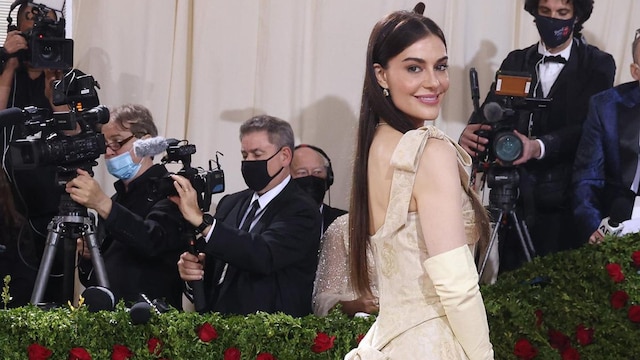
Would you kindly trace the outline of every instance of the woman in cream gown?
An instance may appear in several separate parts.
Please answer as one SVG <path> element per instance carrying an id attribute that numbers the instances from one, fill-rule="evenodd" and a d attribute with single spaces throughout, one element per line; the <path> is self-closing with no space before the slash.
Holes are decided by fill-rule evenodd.
<path id="1" fill-rule="evenodd" d="M 487 215 L 479 200 L 467 186 L 468 178 L 463 165 L 470 165 L 470 156 L 436 127 L 423 125 L 425 120 L 435 120 L 439 113 L 441 101 L 449 86 L 446 44 L 442 31 L 433 21 L 413 12 L 401 11 L 385 16 L 373 29 L 369 42 L 353 178 L 350 213 L 350 262 L 353 284 L 358 293 L 367 293 L 369 283 L 369 271 L 367 265 L 367 248 L 372 250 L 378 284 L 380 308 L 378 317 L 358 347 L 347 354 L 346 359 L 494 359 L 485 310 L 478 284 L 478 276 L 472 253 L 478 239 L 485 245 L 489 236 L 489 225 Z"/>

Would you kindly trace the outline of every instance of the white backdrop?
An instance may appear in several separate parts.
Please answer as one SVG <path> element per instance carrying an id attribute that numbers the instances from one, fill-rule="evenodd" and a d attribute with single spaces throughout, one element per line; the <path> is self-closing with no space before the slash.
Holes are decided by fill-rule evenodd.
<path id="1" fill-rule="evenodd" d="M 245 188 L 240 172 L 239 124 L 253 115 L 265 113 L 290 121 L 298 141 L 322 147 L 331 157 L 336 179 L 331 191 L 331 205 L 348 208 L 351 163 L 364 69 L 364 60 L 369 33 L 376 21 L 391 10 L 414 8 L 416 1 L 396 0 L 118 0 L 73 1 L 73 38 L 75 42 L 75 67 L 94 76 L 100 84 L 99 96 L 103 104 L 141 103 L 151 109 L 162 136 L 189 140 L 198 147 L 192 164 L 203 166 L 218 150 L 225 155 L 220 159 L 226 176 L 227 194 Z M 532 17 L 523 10 L 522 0 L 427 0 L 425 14 L 435 20 L 444 30 L 448 44 L 451 84 L 437 125 L 452 137 L 458 138 L 472 109 L 468 78 L 469 67 L 475 67 L 479 73 L 482 100 L 501 61 L 510 50 L 530 45 L 539 39 Z M 640 27 L 640 3 L 636 0 L 597 0 L 592 18 L 584 25 L 587 41 L 614 55 L 617 65 L 616 84 L 630 80 L 631 45 L 636 27 Z M 113 179 L 100 163 L 95 174 L 108 193 L 113 193 Z"/>

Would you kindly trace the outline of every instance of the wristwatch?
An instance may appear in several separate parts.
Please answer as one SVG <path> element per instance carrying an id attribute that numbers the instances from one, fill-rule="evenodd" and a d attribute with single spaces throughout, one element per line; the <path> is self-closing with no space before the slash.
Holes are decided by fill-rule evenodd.
<path id="1" fill-rule="evenodd" d="M 197 226 L 195 230 L 196 234 L 202 233 L 208 226 L 213 224 L 214 219 L 212 215 L 208 213 L 204 213 L 202 217 L 202 223 L 198 226 Z"/>

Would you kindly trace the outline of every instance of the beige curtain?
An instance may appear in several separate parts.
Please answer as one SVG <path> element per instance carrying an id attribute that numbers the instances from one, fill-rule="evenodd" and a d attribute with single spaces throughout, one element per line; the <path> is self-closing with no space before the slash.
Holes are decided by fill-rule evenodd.
<path id="1" fill-rule="evenodd" d="M 226 176 L 227 194 L 245 188 L 240 172 L 240 158 L 238 135 L 239 124 L 253 115 L 265 113 L 290 121 L 298 141 L 322 147 L 331 157 L 336 179 L 331 191 L 331 205 L 348 208 L 350 171 L 364 70 L 363 66 L 369 32 L 377 20 L 390 11 L 414 8 L 415 0 L 137 0 L 74 0 L 73 5 L 73 38 L 75 42 L 75 67 L 93 75 L 100 84 L 99 96 L 102 104 L 140 103 L 150 108 L 163 136 L 189 140 L 198 147 L 192 165 L 205 166 L 218 150 L 222 153 L 221 164 Z M 482 100 L 501 61 L 511 49 L 529 46 L 538 39 L 532 17 L 522 9 L 523 0 L 432 0 L 425 1 L 427 9 L 425 13 L 442 26 L 448 41 L 451 85 L 437 125 L 456 140 L 472 110 L 468 77 L 469 68 L 475 67 L 479 73 Z M 597 0 L 592 18 L 584 25 L 587 41 L 614 55 L 618 66 L 615 84 L 630 81 L 631 45 L 635 29 L 640 27 L 640 3 L 636 0 Z M 112 178 L 101 163 L 96 169 L 96 176 L 108 193 L 113 193 Z"/>

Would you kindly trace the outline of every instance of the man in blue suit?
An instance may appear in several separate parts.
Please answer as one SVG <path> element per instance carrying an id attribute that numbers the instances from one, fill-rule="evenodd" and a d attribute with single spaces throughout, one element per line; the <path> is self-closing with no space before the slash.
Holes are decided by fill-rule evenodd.
<path id="1" fill-rule="evenodd" d="M 622 84 L 597 94 L 591 98 L 588 115 L 585 122 L 575 161 L 573 177 L 574 189 L 573 205 L 576 224 L 582 240 L 591 243 L 600 242 L 603 236 L 597 229 L 602 219 L 609 216 L 616 199 L 634 197 L 638 190 L 638 184 L 640 180 L 639 164 L 640 146 L 640 50 L 640 28 L 632 44 L 633 62 L 630 67 L 631 74 L 635 81 Z M 631 215 L 629 206 L 626 214 L 620 214 L 627 220 Z"/>

